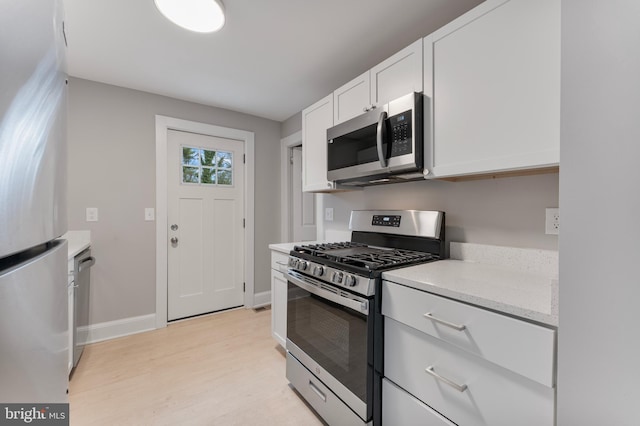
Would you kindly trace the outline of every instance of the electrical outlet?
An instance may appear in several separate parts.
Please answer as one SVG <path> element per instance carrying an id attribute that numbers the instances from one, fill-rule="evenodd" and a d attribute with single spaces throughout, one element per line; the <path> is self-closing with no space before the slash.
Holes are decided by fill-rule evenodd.
<path id="1" fill-rule="evenodd" d="M 325 208 L 325 220 L 328 221 L 333 221 L 334 208 Z"/>
<path id="2" fill-rule="evenodd" d="M 89 222 L 97 222 L 98 220 L 98 208 L 92 207 L 94 208 L 86 208 L 86 221 Z"/>
<path id="3" fill-rule="evenodd" d="M 145 208 L 145 221 L 154 221 L 155 219 L 155 215 L 154 208 Z"/>
<path id="4" fill-rule="evenodd" d="M 559 210 L 558 208 L 546 208 L 545 231 L 546 234 L 551 235 L 558 235 L 560 227 Z"/>

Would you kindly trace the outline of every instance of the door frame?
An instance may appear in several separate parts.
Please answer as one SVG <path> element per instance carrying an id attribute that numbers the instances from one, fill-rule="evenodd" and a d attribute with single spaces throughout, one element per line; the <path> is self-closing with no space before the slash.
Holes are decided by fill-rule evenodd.
<path id="1" fill-rule="evenodd" d="M 290 232 L 291 214 L 291 199 L 290 195 L 292 190 L 291 185 L 291 174 L 292 174 L 290 161 L 291 149 L 296 146 L 302 145 L 302 132 L 300 131 L 281 139 L 281 214 L 281 242 L 289 242 L 291 238 Z"/>
<path id="2" fill-rule="evenodd" d="M 155 118 L 156 142 L 156 291 L 156 328 L 162 328 L 167 326 L 168 286 L 168 252 L 167 241 L 168 235 L 167 156 L 167 136 L 169 130 L 185 131 L 204 135 L 238 140 L 243 142 L 245 150 L 244 202 L 245 206 L 244 267 L 244 280 L 245 284 L 244 303 L 245 308 L 252 308 L 254 304 L 254 196 L 255 155 L 254 133 L 252 132 L 164 116 L 156 114 Z"/>

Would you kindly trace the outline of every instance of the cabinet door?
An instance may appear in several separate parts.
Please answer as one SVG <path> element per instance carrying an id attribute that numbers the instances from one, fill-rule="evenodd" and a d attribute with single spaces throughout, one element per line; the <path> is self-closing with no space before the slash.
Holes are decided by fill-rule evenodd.
<path id="1" fill-rule="evenodd" d="M 554 166 L 559 164 L 560 96 L 560 2 L 556 0 L 489 0 L 426 38 L 424 44 L 424 71 L 425 87 L 425 94 L 433 94 L 433 141 L 432 152 L 434 177 L 454 176 Z"/>
<path id="2" fill-rule="evenodd" d="M 320 192 L 330 190 L 334 188 L 333 183 L 327 180 L 327 140 L 326 133 L 327 129 L 333 125 L 333 94 L 331 94 L 302 111 L 303 187 L 304 192 Z"/>
<path id="3" fill-rule="evenodd" d="M 371 103 L 375 106 L 380 106 L 406 94 L 414 92 L 419 92 L 423 90 L 423 41 L 421 38 L 371 69 L 370 74 L 370 93 Z"/>
<path id="4" fill-rule="evenodd" d="M 283 348 L 286 348 L 286 329 L 287 307 L 287 282 L 280 271 L 272 269 L 271 272 L 271 303 L 272 335 Z"/>
<path id="5" fill-rule="evenodd" d="M 333 95 L 334 103 L 334 124 L 338 124 L 357 116 L 365 112 L 371 107 L 370 102 L 370 85 L 369 70 L 361 75 L 334 91 Z"/>

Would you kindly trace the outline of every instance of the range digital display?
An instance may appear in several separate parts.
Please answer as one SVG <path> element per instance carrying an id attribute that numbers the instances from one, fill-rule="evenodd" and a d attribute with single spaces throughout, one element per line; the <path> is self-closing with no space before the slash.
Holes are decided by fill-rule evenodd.
<path id="1" fill-rule="evenodd" d="M 399 215 L 374 215 L 372 219 L 372 226 L 381 226 L 398 227 L 400 226 L 401 216 Z"/>

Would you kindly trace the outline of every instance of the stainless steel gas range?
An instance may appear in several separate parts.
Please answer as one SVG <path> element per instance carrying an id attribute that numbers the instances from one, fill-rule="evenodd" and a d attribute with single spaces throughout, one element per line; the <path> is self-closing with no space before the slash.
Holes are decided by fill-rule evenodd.
<path id="1" fill-rule="evenodd" d="M 291 250 L 288 264 L 287 339 L 287 379 L 329 425 L 347 425 L 380 424 L 381 412 L 381 380 L 383 373 L 383 319 L 380 308 L 381 274 L 385 271 L 438 260 L 444 256 L 444 213 L 437 211 L 352 211 L 350 220 L 351 242 L 301 245 Z"/>

